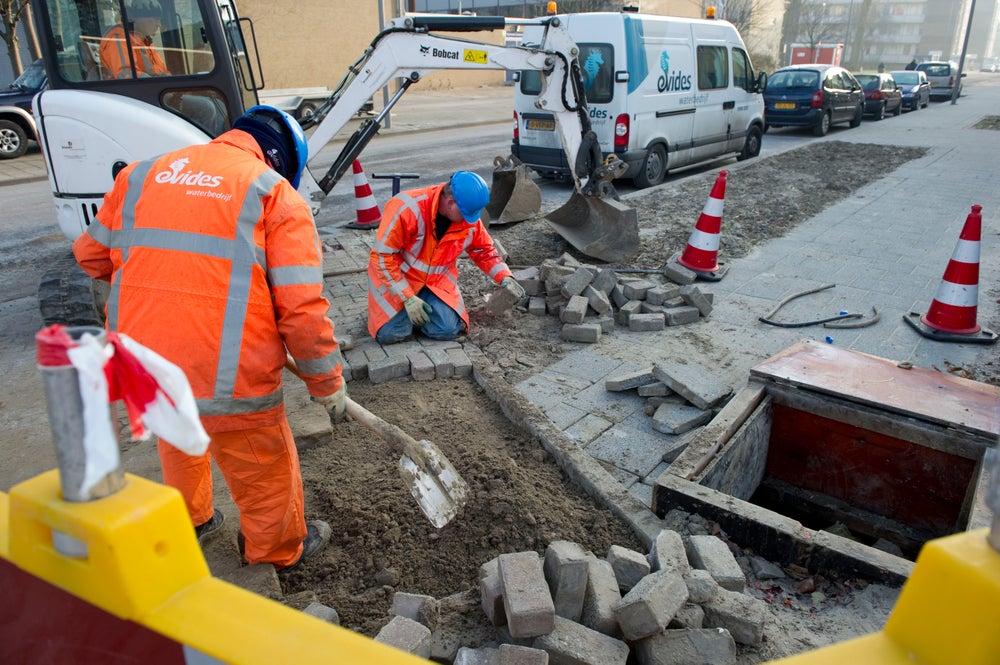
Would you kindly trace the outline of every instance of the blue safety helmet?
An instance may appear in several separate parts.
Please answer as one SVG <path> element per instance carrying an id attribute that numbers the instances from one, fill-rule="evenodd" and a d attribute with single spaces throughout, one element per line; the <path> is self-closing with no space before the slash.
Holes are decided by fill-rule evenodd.
<path id="1" fill-rule="evenodd" d="M 289 114 L 275 107 L 267 105 L 258 105 L 249 109 L 233 123 L 233 128 L 245 131 L 255 138 L 274 169 L 289 181 L 293 187 L 297 189 L 308 158 L 308 146 L 304 132 L 298 122 Z"/>
<path id="2" fill-rule="evenodd" d="M 450 185 L 453 197 L 464 219 L 471 224 L 479 220 L 483 209 L 489 201 L 490 194 L 489 189 L 484 179 L 476 173 L 467 171 L 456 171 L 450 179 Z"/>

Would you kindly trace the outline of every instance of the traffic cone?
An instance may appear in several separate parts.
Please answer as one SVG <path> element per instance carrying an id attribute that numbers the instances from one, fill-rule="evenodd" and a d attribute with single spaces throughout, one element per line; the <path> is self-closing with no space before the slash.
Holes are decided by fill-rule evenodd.
<path id="1" fill-rule="evenodd" d="M 940 287 L 926 314 L 922 316 L 915 312 L 904 315 L 904 320 L 922 335 L 940 341 L 991 343 L 997 341 L 997 333 L 981 328 L 976 322 L 981 229 L 981 205 L 973 205 L 944 274 Z"/>
<path id="2" fill-rule="evenodd" d="M 695 272 L 699 277 L 711 281 L 721 280 L 726 271 L 717 261 L 727 176 L 728 172 L 724 170 L 719 173 L 705 206 L 688 241 L 686 248 L 677 260 L 679 264 Z"/>
<path id="3" fill-rule="evenodd" d="M 346 225 L 347 228 L 365 230 L 372 230 L 378 227 L 381 217 L 380 211 L 369 184 L 359 161 L 355 159 L 352 164 L 356 204 L 356 221 Z"/>

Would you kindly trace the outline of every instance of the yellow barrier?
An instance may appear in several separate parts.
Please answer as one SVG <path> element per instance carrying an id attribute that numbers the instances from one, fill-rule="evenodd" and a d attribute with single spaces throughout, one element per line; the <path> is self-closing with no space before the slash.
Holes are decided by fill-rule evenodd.
<path id="1" fill-rule="evenodd" d="M 126 473 L 126 488 L 103 499 L 82 503 L 61 501 L 59 474 L 54 470 L 13 487 L 8 495 L 0 493 L 0 572 L 4 578 L 24 581 L 35 589 L 4 589 L 8 601 L 20 599 L 27 605 L 41 598 L 68 594 L 101 615 L 100 622 L 119 622 L 123 631 L 137 625 L 139 633 L 154 633 L 180 646 L 173 651 L 188 657 L 192 650 L 227 663 L 273 665 L 277 663 L 421 663 L 425 661 L 211 577 L 196 540 L 182 498 L 176 490 Z M 7 607 L 15 612 L 0 622 L 0 655 L 18 653 L 25 658 L 57 643 L 65 659 L 74 646 L 61 635 L 30 635 L 31 618 L 17 614 L 21 608 Z M 77 540 L 85 546 L 85 556 L 68 556 L 55 549 L 53 532 Z M 107 650 L 100 656 L 88 645 L 81 644 L 79 656 L 71 662 L 106 662 Z M 62 624 L 44 611 L 38 614 L 37 626 L 47 631 Z M 81 632 L 73 617 L 65 619 L 69 636 Z M 129 642 L 117 635 L 106 638 L 118 647 Z M 114 654 L 132 661 L 116 647 Z M 158 662 L 185 662 L 166 658 Z"/>
<path id="2" fill-rule="evenodd" d="M 997 665 L 1000 660 L 1000 554 L 989 545 L 987 528 L 937 539 L 926 544 L 919 555 L 913 572 L 903 589 L 883 631 L 792 657 L 774 661 L 769 665 L 842 665 L 846 663 L 861 665 Z"/>

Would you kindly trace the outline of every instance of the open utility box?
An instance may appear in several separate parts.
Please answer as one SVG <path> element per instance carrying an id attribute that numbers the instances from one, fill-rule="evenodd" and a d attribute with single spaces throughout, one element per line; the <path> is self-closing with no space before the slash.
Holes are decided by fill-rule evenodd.
<path id="1" fill-rule="evenodd" d="M 719 523 L 734 541 L 773 561 L 895 584 L 903 583 L 921 546 L 928 540 L 989 524 L 989 515 L 980 495 L 984 453 L 1000 441 L 1000 388 L 928 369 L 905 366 L 887 359 L 804 340 L 751 369 L 749 381 L 708 425 L 695 435 L 685 450 L 657 480 L 653 492 L 653 510 L 662 518 L 672 507 L 698 513 Z M 880 540 L 899 547 L 897 555 L 870 546 Z M 825 531 L 835 525 L 849 529 L 853 539 Z"/>

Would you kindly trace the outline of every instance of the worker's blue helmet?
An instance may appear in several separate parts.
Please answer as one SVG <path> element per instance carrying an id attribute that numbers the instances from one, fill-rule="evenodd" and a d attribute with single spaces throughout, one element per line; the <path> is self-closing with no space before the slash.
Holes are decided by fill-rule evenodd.
<path id="1" fill-rule="evenodd" d="M 489 201 L 490 194 L 489 189 L 484 179 L 476 173 L 467 171 L 457 171 L 451 177 L 450 184 L 453 197 L 464 219 L 471 224 L 479 220 L 483 209 Z"/>
<path id="2" fill-rule="evenodd" d="M 289 114 L 275 107 L 267 105 L 258 105 L 249 109 L 233 123 L 233 128 L 245 131 L 254 136 L 272 167 L 297 189 L 301 175 L 308 159 L 308 147 L 306 137 L 299 123 Z"/>

